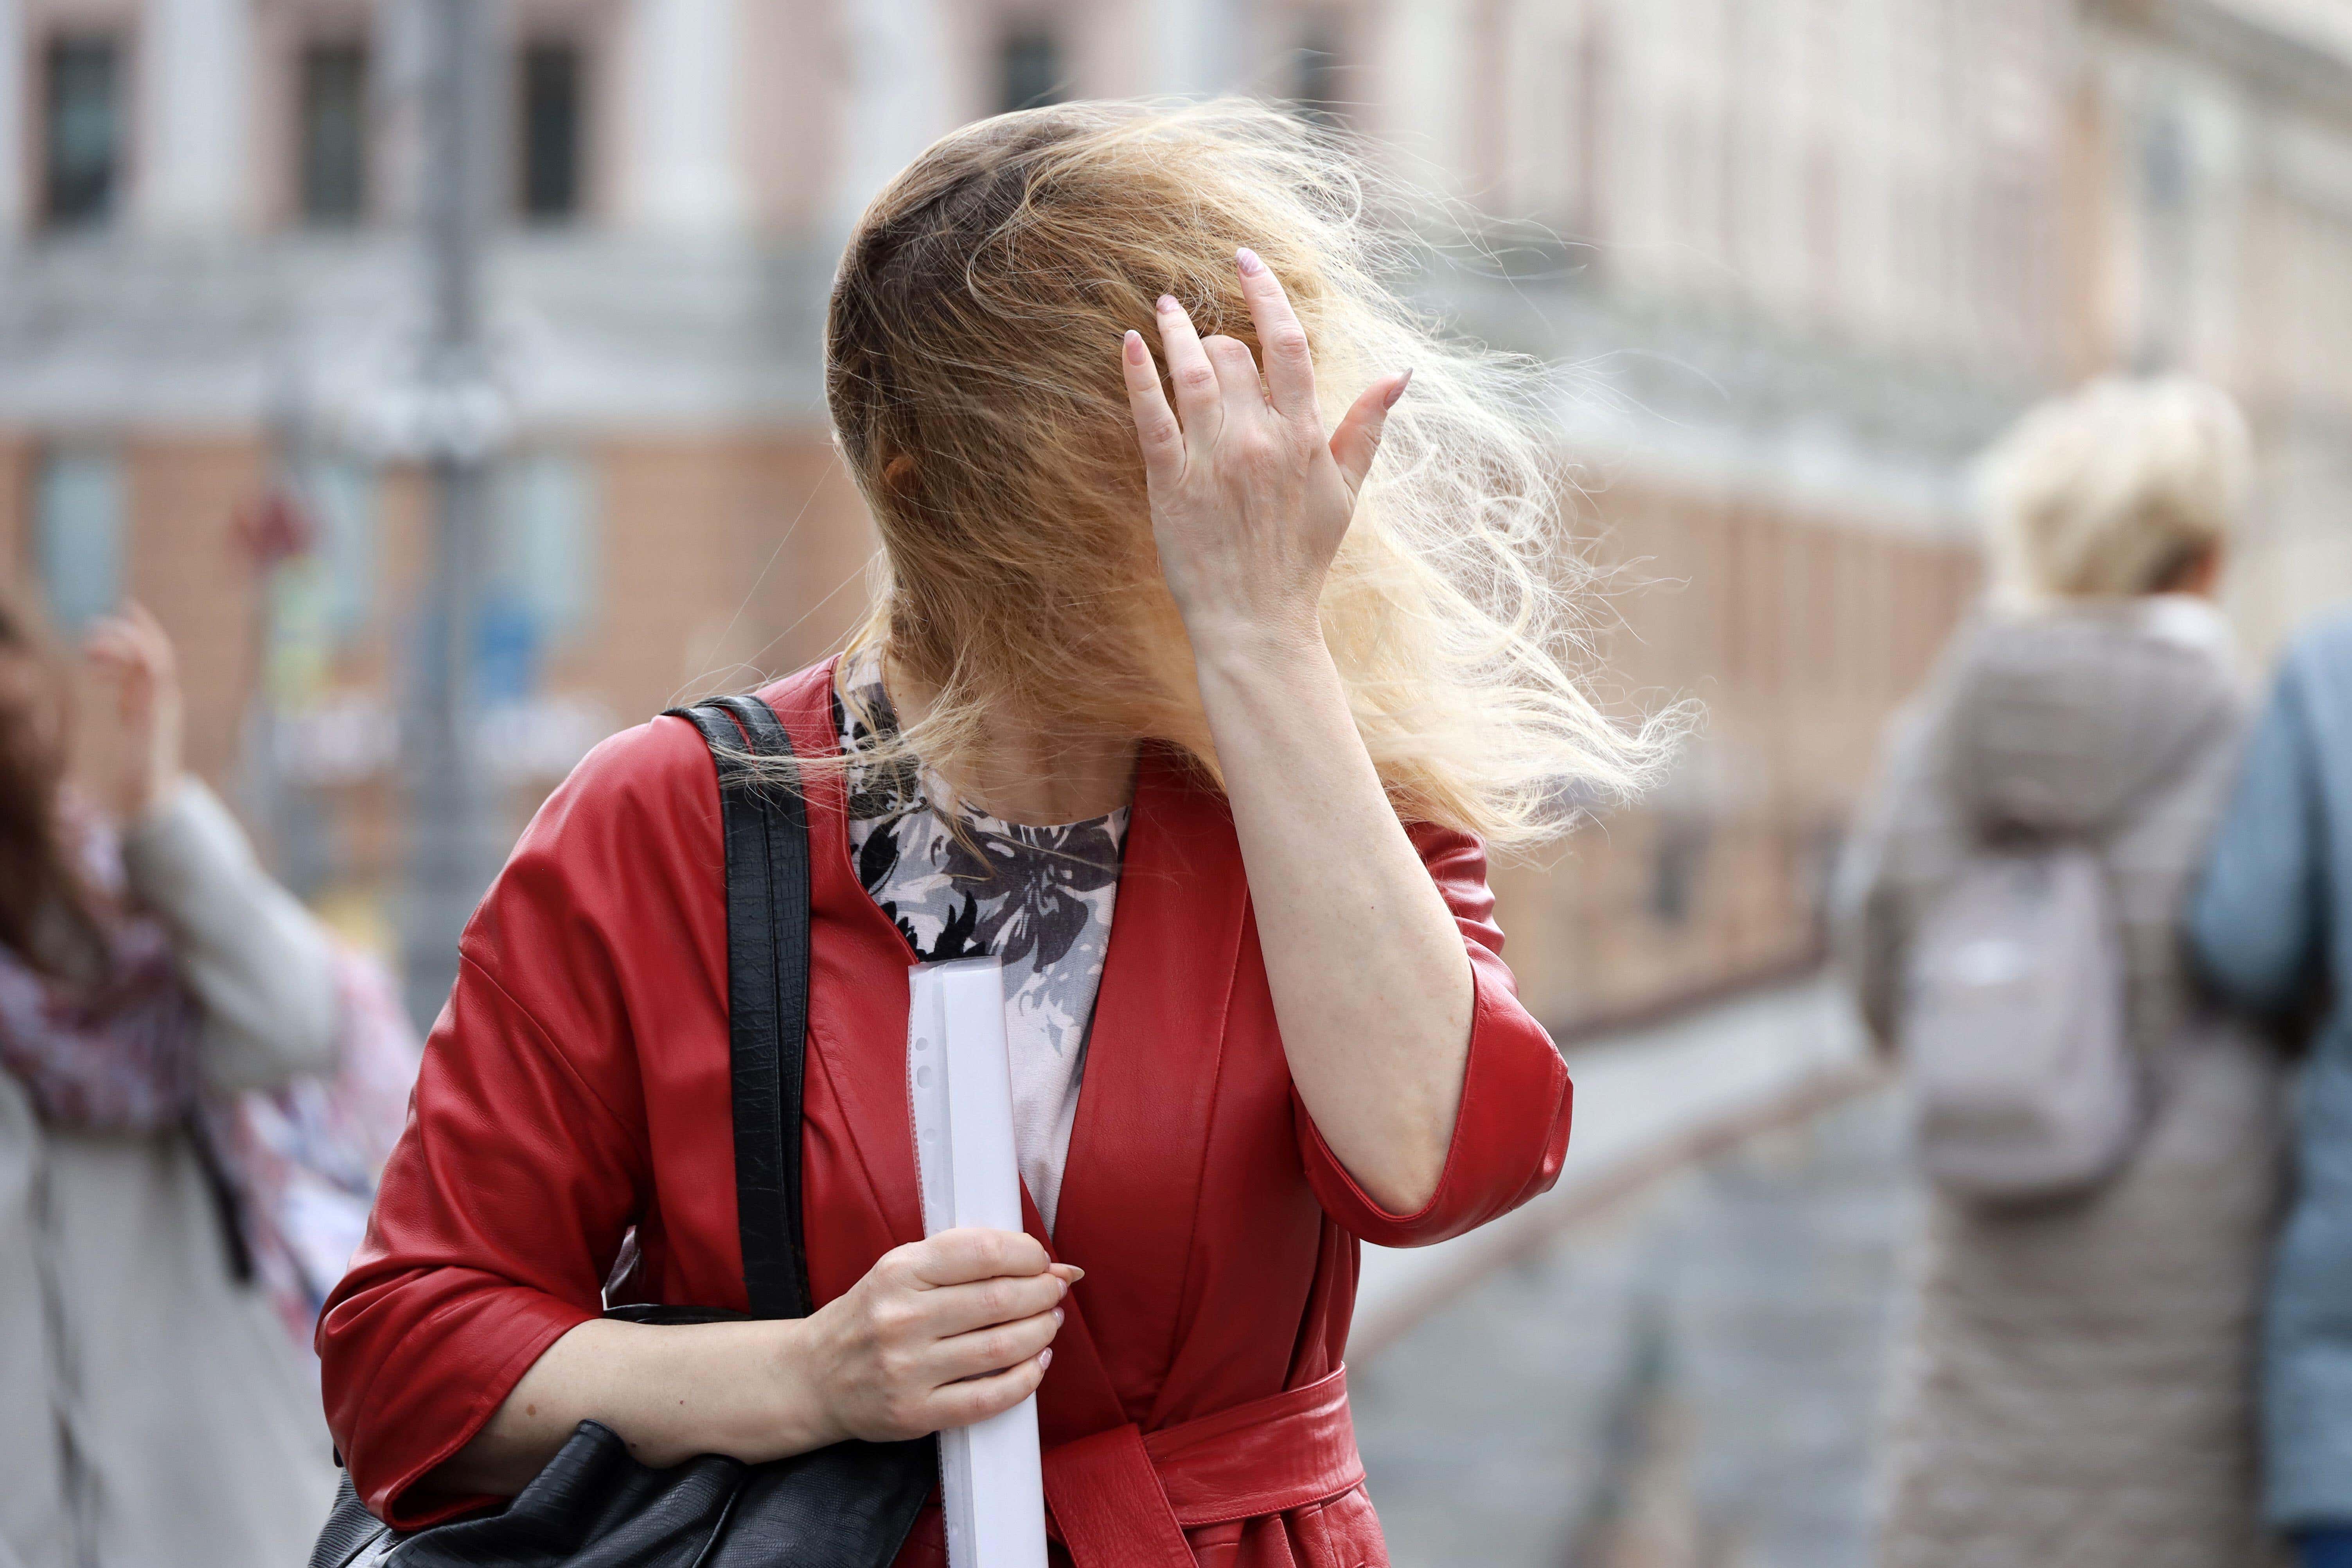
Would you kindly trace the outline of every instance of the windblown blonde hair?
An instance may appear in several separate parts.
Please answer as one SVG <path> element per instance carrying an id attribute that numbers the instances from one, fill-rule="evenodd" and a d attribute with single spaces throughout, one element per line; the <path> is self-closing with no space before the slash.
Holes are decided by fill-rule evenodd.
<path id="1" fill-rule="evenodd" d="M 2227 540 L 2248 484 L 2250 442 L 2243 417 L 2227 393 L 2190 376 L 2170 375 L 2150 379 L 2101 378 L 2032 411 L 1988 453 L 1981 466 L 1980 485 L 1997 595 L 2015 606 L 2055 598 L 2132 596 L 2164 590 Z"/>
<path id="2" fill-rule="evenodd" d="M 841 450 L 877 521 L 885 549 L 870 616 L 851 642 L 933 694 L 925 719 L 901 737 L 907 751 L 936 761 L 982 741 L 991 713 L 1016 712 L 1056 733 L 1113 733 L 1172 742 L 1217 776 L 1184 631 L 1157 568 L 1140 458 L 1121 379 L 1120 339 L 1132 327 L 1156 345 L 1155 299 L 1175 294 L 1200 327 L 1257 345 L 1233 264 L 1236 246 L 1250 245 L 1280 277 L 1310 338 L 1328 424 L 1379 374 L 1413 368 L 1321 597 L 1320 616 L 1360 734 L 1400 816 L 1465 829 L 1501 846 L 1536 840 L 1562 823 L 1573 800 L 1631 790 L 1654 759 L 1660 737 L 1606 719 L 1562 662 L 1574 649 L 1585 574 L 1564 539 L 1555 442 L 1540 418 L 1541 367 L 1442 336 L 1395 291 L 1429 259 L 1410 224 L 1341 139 L 1263 106 L 1230 101 L 1182 108 L 1093 101 L 1011 113 L 960 129 L 929 147 L 872 202 L 855 228 L 832 291 L 826 336 L 827 396 Z"/>

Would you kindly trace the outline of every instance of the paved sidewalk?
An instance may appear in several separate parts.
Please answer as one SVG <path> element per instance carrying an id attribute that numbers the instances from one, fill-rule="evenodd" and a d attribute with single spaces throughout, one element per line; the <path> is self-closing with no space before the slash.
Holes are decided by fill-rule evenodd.
<path id="1" fill-rule="evenodd" d="M 1753 1135 L 1593 1217 L 1572 1225 L 1396 1337 L 1350 1371 L 1360 1438 L 1398 1568 L 1867 1568 L 1873 1436 L 1897 1297 L 1895 1280 L 1917 1202 L 1902 1163 L 1895 1096 L 1882 1087 L 1781 1130 Z M 1820 986 L 1732 1005 L 1679 1026 L 1648 1063 L 1636 1052 L 1658 1039 L 1611 1047 L 1599 1072 L 1580 1054 L 1580 1137 L 1613 1110 L 1664 1137 L 1697 1116 L 1734 1110 L 1727 1079 L 1752 1098 L 1819 1066 L 1840 1016 Z M 1373 1307 L 1402 1300 L 1393 1272 Z M 1425 1294 L 1434 1278 L 1424 1264 L 1413 1281 Z"/>
<path id="2" fill-rule="evenodd" d="M 1365 1247 L 1350 1352 L 1357 1360 L 1378 1351 L 1402 1325 L 1418 1320 L 1432 1299 L 1451 1299 L 1465 1278 L 1480 1272 L 1498 1258 L 1519 1255 L 1594 1205 L 1591 1201 L 1659 1164 L 1685 1163 L 1685 1150 L 1761 1111 L 1802 1097 L 1812 1088 L 1833 1087 L 1864 1069 L 1868 1057 L 1858 1025 L 1838 989 L 1823 978 L 1757 994 L 1576 1050 L 1572 1058 L 1573 1128 L 1561 1174 L 1553 1190 L 1492 1226 L 1437 1247 L 1401 1250 Z"/>

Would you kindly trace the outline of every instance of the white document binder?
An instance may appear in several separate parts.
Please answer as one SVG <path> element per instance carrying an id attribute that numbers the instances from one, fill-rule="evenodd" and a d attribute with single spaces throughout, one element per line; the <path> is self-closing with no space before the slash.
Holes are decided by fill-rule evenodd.
<path id="1" fill-rule="evenodd" d="M 926 1235 L 964 1226 L 1022 1231 L 1021 1184 L 1016 1163 L 1000 963 L 988 957 L 921 965 L 912 969 L 908 1068 Z M 1046 1558 L 1041 1460 L 1034 1396 L 971 1427 L 940 1431 L 942 1494 L 950 1568 L 1045 1568 Z"/>

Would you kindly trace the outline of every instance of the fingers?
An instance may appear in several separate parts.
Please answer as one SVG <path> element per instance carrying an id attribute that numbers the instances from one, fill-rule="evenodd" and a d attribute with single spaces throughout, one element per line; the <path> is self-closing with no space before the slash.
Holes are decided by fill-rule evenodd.
<path id="1" fill-rule="evenodd" d="M 931 1406 L 937 1427 L 948 1428 L 970 1426 L 1009 1409 L 1035 1392 L 1052 1358 L 1050 1348 L 1006 1371 L 950 1384 L 939 1390 Z"/>
<path id="2" fill-rule="evenodd" d="M 126 721 L 136 721 L 152 707 L 160 681 L 152 656 L 131 624 L 121 616 L 108 616 L 95 623 L 84 637 L 83 656 L 114 685 L 118 710 Z"/>
<path id="3" fill-rule="evenodd" d="M 1269 407 L 1260 376 L 1257 363 L 1249 347 L 1240 340 L 1218 333 L 1202 341 L 1202 346 L 1216 372 L 1221 396 L 1224 429 L 1241 431 L 1266 422 Z"/>
<path id="4" fill-rule="evenodd" d="M 946 1231 L 899 1250 L 919 1286 L 945 1287 L 1008 1276 L 1024 1277 L 1046 1274 L 1050 1259 L 1043 1244 L 1024 1233 L 971 1228 Z"/>
<path id="5" fill-rule="evenodd" d="M 1162 390 L 1155 363 L 1139 332 L 1129 331 L 1125 336 L 1122 348 L 1123 375 L 1149 480 L 1154 483 L 1171 482 L 1182 473 L 1186 456 L 1182 432 Z"/>
<path id="6" fill-rule="evenodd" d="M 108 616 L 93 622 L 83 637 L 82 650 L 85 657 L 94 662 L 119 669 L 132 668 L 139 662 L 139 654 L 127 626 L 119 617 Z"/>
<path id="7" fill-rule="evenodd" d="M 1330 437 L 1330 450 L 1351 495 L 1360 489 L 1377 453 L 1388 412 L 1402 395 L 1413 374 L 1410 369 L 1375 381 L 1355 402 Z"/>
<path id="8" fill-rule="evenodd" d="M 1220 379 L 1188 314 L 1172 296 L 1161 295 L 1157 304 L 1157 319 L 1179 414 L 1188 440 L 1195 445 L 1213 440 L 1223 424 Z"/>
<path id="9" fill-rule="evenodd" d="M 170 640 L 152 614 L 136 602 L 129 602 L 118 612 L 95 620 L 83 638 L 83 652 L 88 658 L 121 674 L 139 674 L 159 679 L 168 678 L 173 672 L 174 660 Z"/>
<path id="10" fill-rule="evenodd" d="M 1064 1310 L 1056 1310 L 938 1340 L 931 1348 L 930 1374 L 943 1384 L 1007 1370 L 1038 1355 L 1050 1345 L 1065 1320 Z"/>
<path id="11" fill-rule="evenodd" d="M 126 602 L 123 615 L 144 655 L 151 669 L 159 676 L 168 676 L 173 673 L 175 662 L 174 651 L 170 639 L 160 623 L 142 603 L 134 600 Z"/>
<path id="12" fill-rule="evenodd" d="M 1048 1312 L 1059 1305 L 1070 1288 L 1050 1272 L 1021 1279 L 1000 1279 L 973 1282 L 919 1293 L 919 1310 L 923 1331 L 937 1339 L 944 1339 Z"/>
<path id="13" fill-rule="evenodd" d="M 1277 411 L 1288 419 L 1318 422 L 1311 351 L 1307 333 L 1297 319 L 1278 279 L 1250 248 L 1243 247 L 1235 253 L 1241 289 L 1249 309 L 1262 352 L 1265 391 Z"/>

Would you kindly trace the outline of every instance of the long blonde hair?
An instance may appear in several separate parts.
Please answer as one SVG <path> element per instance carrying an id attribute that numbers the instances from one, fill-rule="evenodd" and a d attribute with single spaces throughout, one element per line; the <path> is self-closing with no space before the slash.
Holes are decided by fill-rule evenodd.
<path id="1" fill-rule="evenodd" d="M 1257 344 L 1232 263 L 1236 245 L 1251 245 L 1282 279 L 1310 337 L 1328 423 L 1381 373 L 1414 369 L 1320 597 L 1321 624 L 1369 752 L 1399 814 L 1517 845 L 1554 831 L 1576 800 L 1631 790 L 1655 759 L 1660 733 L 1604 717 L 1569 671 L 1587 577 L 1561 526 L 1564 473 L 1542 416 L 1542 367 L 1444 336 L 1395 290 L 1431 259 L 1409 216 L 1339 137 L 1260 105 L 1229 101 L 1182 107 L 1095 101 L 1021 111 L 971 124 L 935 142 L 874 199 L 855 228 L 832 291 L 826 334 L 827 396 L 841 450 L 876 519 L 885 549 L 869 617 L 852 639 L 930 693 L 928 713 L 897 742 L 932 761 L 981 742 L 990 713 L 1015 712 L 1055 733 L 1114 733 L 1171 742 L 1218 775 L 1182 627 L 1157 568 L 1139 455 L 1120 376 L 1119 342 L 1130 327 L 1155 342 L 1154 300 L 1173 293 L 1201 328 Z"/>

